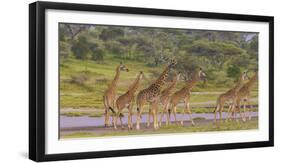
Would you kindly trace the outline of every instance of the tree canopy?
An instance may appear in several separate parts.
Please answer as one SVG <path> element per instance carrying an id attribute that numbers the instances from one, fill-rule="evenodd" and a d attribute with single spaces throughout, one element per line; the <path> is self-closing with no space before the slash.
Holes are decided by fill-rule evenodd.
<path id="1" fill-rule="evenodd" d="M 60 23 L 59 28 L 59 40 L 61 63 L 70 58 L 75 58 L 81 60 L 92 60 L 96 62 L 102 62 L 107 55 L 122 59 L 135 60 L 143 62 L 152 67 L 167 63 L 170 59 L 175 59 L 178 61 L 177 68 L 187 78 L 195 67 L 202 67 L 210 74 L 223 74 L 230 78 L 237 78 L 237 74 L 244 70 L 252 70 L 257 69 L 258 55 L 258 34 L 256 33 L 221 31 L 195 30 L 191 29 L 176 29 L 156 28 L 134 27 L 108 26 L 69 24 Z M 208 75 L 209 80 L 213 77 Z"/>

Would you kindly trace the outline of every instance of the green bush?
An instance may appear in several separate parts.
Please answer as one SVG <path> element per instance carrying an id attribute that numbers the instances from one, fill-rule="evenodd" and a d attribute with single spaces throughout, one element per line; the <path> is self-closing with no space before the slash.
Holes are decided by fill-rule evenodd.
<path id="1" fill-rule="evenodd" d="M 241 72 L 240 68 L 236 65 L 232 65 L 228 67 L 227 70 L 227 77 L 233 78 L 234 79 L 238 79 L 241 73 Z"/>
<path id="2" fill-rule="evenodd" d="M 90 78 L 90 73 L 86 71 L 85 71 L 72 75 L 71 76 L 70 82 L 73 83 L 80 85 L 85 85 L 86 81 L 88 81 Z"/>

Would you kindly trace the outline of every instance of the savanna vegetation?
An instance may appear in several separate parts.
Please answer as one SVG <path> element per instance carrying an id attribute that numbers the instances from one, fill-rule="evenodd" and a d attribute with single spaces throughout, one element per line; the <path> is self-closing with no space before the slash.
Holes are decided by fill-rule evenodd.
<path id="1" fill-rule="evenodd" d="M 200 82 L 193 90 L 193 92 L 208 92 L 204 94 L 194 94 L 191 98 L 191 103 L 198 103 L 208 101 L 215 101 L 218 95 L 214 92 L 222 92 L 232 87 L 240 73 L 245 70 L 249 71 L 249 77 L 258 65 L 258 34 L 254 33 L 200 30 L 184 29 L 170 29 L 131 27 L 107 26 L 68 24 L 61 23 L 59 26 L 59 45 L 60 67 L 60 105 L 62 109 L 66 108 L 79 109 L 77 108 L 92 109 L 103 109 L 102 96 L 104 91 L 115 75 L 115 68 L 122 61 L 130 70 L 129 72 L 122 72 L 120 78 L 118 85 L 118 94 L 124 93 L 132 82 L 138 72 L 143 70 L 145 77 L 141 84 L 141 88 L 147 87 L 161 72 L 170 59 L 176 59 L 178 63 L 175 69 L 183 74 L 184 80 L 188 80 L 193 70 L 197 67 L 202 67 L 208 78 L 204 82 Z M 257 84 L 252 94 L 252 98 L 257 97 Z M 183 87 L 184 81 L 180 81 L 176 88 Z"/>

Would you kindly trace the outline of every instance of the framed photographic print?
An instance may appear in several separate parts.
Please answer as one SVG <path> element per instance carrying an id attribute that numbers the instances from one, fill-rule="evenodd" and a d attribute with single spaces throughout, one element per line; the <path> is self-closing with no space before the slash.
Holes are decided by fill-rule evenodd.
<path id="1" fill-rule="evenodd" d="M 29 158 L 35 161 L 45 161 L 138 155 L 243 148 L 273 146 L 273 85 L 273 57 L 274 53 L 273 24 L 273 17 L 265 16 L 229 14 L 127 7 L 47 2 L 36 2 L 29 5 L 30 24 L 29 29 L 30 72 L 29 91 Z"/>

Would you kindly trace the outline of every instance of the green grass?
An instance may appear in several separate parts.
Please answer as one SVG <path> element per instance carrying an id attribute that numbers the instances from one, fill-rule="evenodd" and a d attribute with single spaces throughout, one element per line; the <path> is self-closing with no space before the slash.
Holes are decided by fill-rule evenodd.
<path id="1" fill-rule="evenodd" d="M 60 137 L 63 138 L 85 138 L 98 136 L 93 133 L 83 132 L 76 132 L 78 133 L 74 133 Z"/>
<path id="2" fill-rule="evenodd" d="M 102 117 L 103 115 L 103 113 L 101 112 L 85 112 L 74 111 L 70 112 L 67 112 L 59 114 L 63 116 L 74 117 L 84 116 L 95 117 Z"/>
<path id="3" fill-rule="evenodd" d="M 189 125 L 187 126 L 180 126 L 172 124 L 172 125 L 167 126 L 163 125 L 160 129 L 156 130 L 150 129 L 152 130 L 138 130 L 140 131 L 134 130 L 121 130 L 115 131 L 113 130 L 109 132 L 105 133 L 99 134 L 92 132 L 79 132 L 73 133 L 66 135 L 61 136 L 65 139 L 70 138 L 76 138 L 97 137 L 101 137 L 118 136 L 139 135 L 159 134 L 176 133 L 184 133 L 205 132 L 222 131 L 243 130 L 258 129 L 258 119 L 254 119 L 249 121 L 244 122 L 240 121 L 236 122 L 237 121 L 227 122 L 223 122 L 222 121 L 220 125 L 213 125 L 210 121 L 210 123 L 201 124 L 197 124 L 194 126 Z"/>
<path id="4" fill-rule="evenodd" d="M 83 116 L 87 115 L 87 114 L 79 112 L 67 112 L 65 113 L 64 113 L 59 114 L 63 116 L 76 117 Z"/>

